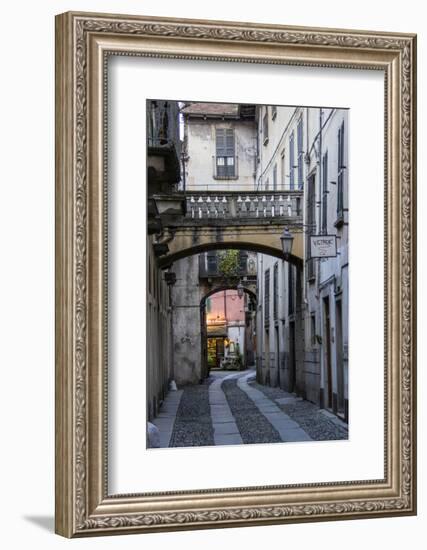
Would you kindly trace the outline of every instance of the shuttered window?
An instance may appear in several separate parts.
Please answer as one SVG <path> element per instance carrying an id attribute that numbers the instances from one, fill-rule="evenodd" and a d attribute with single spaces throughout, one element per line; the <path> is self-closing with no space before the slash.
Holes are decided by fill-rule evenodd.
<path id="1" fill-rule="evenodd" d="M 216 128 L 216 177 L 235 177 L 235 140 L 234 129 Z"/>
<path id="2" fill-rule="evenodd" d="M 270 313 L 270 269 L 266 269 L 268 270 L 265 270 L 264 287 L 264 321 L 265 325 L 269 325 Z"/>
<path id="3" fill-rule="evenodd" d="M 273 170 L 273 190 L 276 191 L 277 189 L 277 164 L 275 164 Z"/>
<path id="4" fill-rule="evenodd" d="M 288 311 L 289 315 L 290 315 L 294 314 L 295 310 L 295 300 L 294 291 L 295 293 L 294 284 L 294 273 L 292 264 L 288 263 Z"/>
<path id="5" fill-rule="evenodd" d="M 243 276 L 247 275 L 248 269 L 247 265 L 248 263 L 248 253 L 245 251 L 239 251 L 239 260 L 238 258 L 239 264 L 239 276 Z"/>
<path id="6" fill-rule="evenodd" d="M 285 158 L 285 154 L 284 149 L 281 154 L 281 188 L 285 188 L 286 184 L 286 169 Z"/>
<path id="7" fill-rule="evenodd" d="M 210 275 L 216 275 L 218 271 L 217 252 L 215 251 L 211 251 L 207 252 L 207 274 Z"/>
<path id="8" fill-rule="evenodd" d="M 292 132 L 289 138 L 289 161 L 290 183 L 290 190 L 294 189 L 294 157 L 294 132 Z"/>
<path id="9" fill-rule="evenodd" d="M 343 194 L 344 180 L 344 172 L 345 168 L 344 153 L 344 139 L 345 135 L 344 130 L 344 121 L 339 129 L 338 136 L 338 167 L 337 190 L 337 214 L 338 218 L 343 218 L 344 200 Z"/>
<path id="10" fill-rule="evenodd" d="M 327 220 L 328 198 L 328 153 L 326 152 L 323 157 L 322 162 L 322 224 L 321 226 L 323 234 L 327 234 Z"/>
<path id="11" fill-rule="evenodd" d="M 298 157 L 297 162 L 298 184 L 298 189 L 303 189 L 303 123 L 302 118 L 298 121 L 297 132 L 297 153 Z"/>
<path id="12" fill-rule="evenodd" d="M 315 277 L 315 260 L 311 257 L 310 236 L 316 234 L 316 198 L 315 179 L 315 175 L 311 175 L 307 181 L 307 244 L 308 255 L 307 262 L 307 277 L 309 282 L 313 282 Z"/>
<path id="13" fill-rule="evenodd" d="M 274 265 L 273 274 L 273 316 L 274 320 L 278 320 L 278 264 L 277 261 Z"/>
<path id="14" fill-rule="evenodd" d="M 266 107 L 266 109 L 265 113 L 263 117 L 263 143 L 265 146 L 268 142 L 269 135 L 268 134 L 268 107 Z"/>

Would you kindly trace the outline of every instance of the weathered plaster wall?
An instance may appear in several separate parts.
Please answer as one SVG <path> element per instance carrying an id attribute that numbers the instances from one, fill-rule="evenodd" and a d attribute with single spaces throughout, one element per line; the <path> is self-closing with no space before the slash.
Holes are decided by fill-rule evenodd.
<path id="1" fill-rule="evenodd" d="M 220 121 L 191 119 L 186 126 L 186 133 L 188 157 L 186 164 L 186 189 L 199 191 L 206 190 L 253 190 L 255 180 L 254 176 L 256 168 L 256 134 L 254 121 Z M 215 134 L 216 128 L 235 128 L 235 144 L 237 177 L 230 179 L 215 179 L 215 165 L 216 145 Z"/>
<path id="2" fill-rule="evenodd" d="M 175 380 L 178 386 L 199 383 L 202 377 L 201 366 L 201 351 L 202 347 L 201 334 L 200 303 L 201 298 L 198 283 L 198 255 L 193 255 L 178 261 L 174 263 L 173 270 L 176 274 L 176 283 L 172 286 L 173 320 L 174 333 L 173 338 L 173 351 L 174 373 Z"/>
<path id="3" fill-rule="evenodd" d="M 167 392 L 172 370 L 171 353 L 172 340 L 171 333 L 171 315 L 169 295 L 169 288 L 164 280 L 163 273 L 156 265 L 156 261 L 154 256 L 150 236 L 147 240 L 147 270 L 148 274 L 147 287 L 147 348 L 146 352 L 147 384 L 146 388 L 147 402 L 147 416 L 149 420 L 156 415 L 160 404 Z"/>

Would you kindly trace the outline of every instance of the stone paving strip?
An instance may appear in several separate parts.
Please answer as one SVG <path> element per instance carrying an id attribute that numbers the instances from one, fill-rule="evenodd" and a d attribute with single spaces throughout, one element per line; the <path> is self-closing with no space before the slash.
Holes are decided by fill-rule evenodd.
<path id="1" fill-rule="evenodd" d="M 179 405 L 172 435 L 169 445 L 171 447 L 210 446 L 214 446 L 214 437 L 211 419 L 211 412 L 208 398 L 211 379 L 202 384 L 185 387 Z"/>
<path id="2" fill-rule="evenodd" d="M 237 385 L 237 379 L 230 378 L 224 381 L 222 385 L 227 401 L 239 430 L 242 439 L 244 444 L 269 443 L 281 442 L 282 440 L 279 433 L 277 431 L 259 410 L 251 399 Z"/>
<path id="3" fill-rule="evenodd" d="M 169 447 L 170 442 L 172 435 L 175 421 L 181 398 L 182 398 L 183 390 L 176 391 L 170 391 L 166 397 L 161 407 L 158 416 L 151 422 L 159 429 L 160 443 L 160 447 Z"/>
<path id="4" fill-rule="evenodd" d="M 348 439 L 348 425 L 334 415 L 312 403 L 290 394 L 279 388 L 274 388 L 260 385 L 254 380 L 249 380 L 249 386 L 255 390 L 259 391 L 265 395 L 269 400 L 273 400 L 277 403 L 281 410 L 298 423 L 310 436 L 314 440 L 322 441 L 327 440 L 344 440 Z"/>
<path id="5" fill-rule="evenodd" d="M 224 381 L 236 375 L 231 375 L 224 378 L 218 378 L 209 385 L 209 401 L 213 431 L 214 445 L 238 445 L 243 443 L 239 430 L 232 412 L 227 401 L 227 399 L 221 387 Z"/>
<path id="6" fill-rule="evenodd" d="M 252 372 L 241 377 L 237 380 L 237 385 L 253 402 L 258 409 L 271 424 L 280 435 L 282 442 L 289 442 L 310 441 L 312 439 L 305 430 L 301 428 L 299 424 L 295 421 L 261 391 L 252 386 L 247 383 L 255 377 L 255 373 Z"/>

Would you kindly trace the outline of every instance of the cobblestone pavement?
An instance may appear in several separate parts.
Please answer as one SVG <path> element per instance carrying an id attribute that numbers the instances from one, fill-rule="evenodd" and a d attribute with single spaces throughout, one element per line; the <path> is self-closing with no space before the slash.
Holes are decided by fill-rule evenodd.
<path id="1" fill-rule="evenodd" d="M 298 423 L 313 440 L 337 440 L 348 439 L 348 425 L 339 419 L 334 415 L 310 402 L 297 397 L 279 388 L 273 388 L 258 384 L 254 379 L 248 384 L 262 392 L 271 399 L 291 418 Z"/>
<path id="2" fill-rule="evenodd" d="M 272 388 L 258 384 L 254 379 L 254 370 L 233 373 L 213 372 L 205 382 L 199 385 L 183 387 L 180 396 L 173 396 L 173 391 L 165 401 L 164 408 L 169 411 L 176 410 L 176 418 L 162 419 L 165 414 L 160 411 L 159 417 L 153 421 L 158 427 L 161 435 L 165 425 L 170 432 L 161 438 L 161 446 L 178 447 L 238 444 L 270 443 L 292 441 L 325 440 L 348 439 L 348 426 L 330 413 L 320 409 L 315 405 L 277 388 Z M 179 403 L 174 410 L 172 402 Z"/>
<path id="3" fill-rule="evenodd" d="M 211 413 L 208 396 L 209 385 L 214 380 L 209 377 L 203 384 L 185 387 L 180 402 L 177 412 L 169 447 L 205 446 L 214 445 L 213 430 L 211 419 Z"/>

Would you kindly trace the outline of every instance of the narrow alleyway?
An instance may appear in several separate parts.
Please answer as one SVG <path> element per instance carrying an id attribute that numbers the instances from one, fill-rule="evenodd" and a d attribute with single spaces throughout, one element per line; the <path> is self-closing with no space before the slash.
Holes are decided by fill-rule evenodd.
<path id="1" fill-rule="evenodd" d="M 319 408 L 311 403 L 277 388 L 273 388 L 256 384 L 254 369 L 240 372 L 214 371 L 202 385 L 188 386 L 181 390 L 168 393 L 159 414 L 153 421 L 160 431 L 160 447 L 170 447 L 229 445 L 302 441 L 348 439 L 348 426 L 333 414 Z"/>

